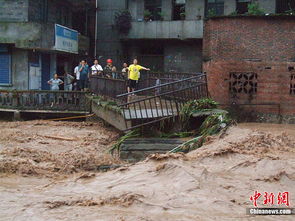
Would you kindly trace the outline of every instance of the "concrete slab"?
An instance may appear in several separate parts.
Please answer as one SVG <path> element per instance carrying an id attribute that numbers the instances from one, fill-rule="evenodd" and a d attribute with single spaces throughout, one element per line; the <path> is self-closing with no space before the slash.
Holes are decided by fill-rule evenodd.
<path id="1" fill-rule="evenodd" d="M 148 109 L 136 110 L 132 109 L 130 110 L 124 110 L 124 112 L 126 120 L 139 119 L 154 119 L 158 118 L 163 117 L 173 116 L 173 113 L 176 113 L 176 111 L 171 109 Z"/>

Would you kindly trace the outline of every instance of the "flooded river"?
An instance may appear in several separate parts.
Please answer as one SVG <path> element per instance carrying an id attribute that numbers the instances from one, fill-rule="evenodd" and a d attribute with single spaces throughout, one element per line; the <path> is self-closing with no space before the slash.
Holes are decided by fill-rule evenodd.
<path id="1" fill-rule="evenodd" d="M 98 124 L 54 123 L 47 125 L 42 122 L 36 122 L 14 123 L 3 123 L 0 136 L 0 193 L 1 197 L 0 212 L 0 220 L 67 220 L 138 221 L 142 220 L 153 221 L 224 220 L 278 220 L 278 216 L 264 216 L 254 217 L 246 215 L 246 208 L 254 206 L 249 197 L 256 191 L 261 192 L 290 192 L 292 206 L 295 199 L 295 156 L 294 127 L 290 126 L 255 124 L 244 124 L 231 128 L 221 137 L 213 137 L 201 148 L 186 155 L 182 154 L 153 155 L 143 162 L 123 167 L 105 173 L 93 171 L 93 165 L 99 162 L 119 163 L 118 159 L 105 155 L 105 149 L 118 137 L 117 133 Z M 82 161 L 76 160 L 76 153 L 84 153 Z M 283 220 L 292 220 L 293 216 L 285 216 Z M 257 203 L 263 208 L 263 197 Z M 16 160 L 29 163 L 14 163 Z M 26 169 L 27 165 L 32 166 L 31 170 Z M 28 152 L 25 148 L 32 148 Z M 65 138 L 65 141 L 56 138 Z"/>

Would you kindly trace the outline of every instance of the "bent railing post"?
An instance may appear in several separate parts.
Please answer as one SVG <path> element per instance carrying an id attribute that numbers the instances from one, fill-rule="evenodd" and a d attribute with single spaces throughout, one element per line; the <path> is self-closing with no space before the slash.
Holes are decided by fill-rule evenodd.
<path id="1" fill-rule="evenodd" d="M 142 89 L 137 90 L 133 92 L 117 95 L 117 99 L 124 100 L 128 101 L 119 105 L 122 109 L 126 121 L 136 120 L 137 121 L 133 121 L 133 125 L 126 130 L 129 130 L 160 121 L 172 117 L 179 116 L 182 107 L 187 101 L 204 97 L 207 97 L 207 86 L 206 75 L 202 74 L 195 76 L 186 78 L 163 84 L 152 86 Z M 140 124 L 137 120 L 142 120 Z"/>

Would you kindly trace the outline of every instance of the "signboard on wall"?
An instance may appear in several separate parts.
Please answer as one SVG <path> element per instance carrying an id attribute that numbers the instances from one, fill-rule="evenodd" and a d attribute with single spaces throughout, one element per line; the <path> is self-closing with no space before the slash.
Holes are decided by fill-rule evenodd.
<path id="1" fill-rule="evenodd" d="M 78 32 L 72 29 L 56 24 L 55 25 L 55 48 L 56 50 L 66 52 L 78 54 Z"/>

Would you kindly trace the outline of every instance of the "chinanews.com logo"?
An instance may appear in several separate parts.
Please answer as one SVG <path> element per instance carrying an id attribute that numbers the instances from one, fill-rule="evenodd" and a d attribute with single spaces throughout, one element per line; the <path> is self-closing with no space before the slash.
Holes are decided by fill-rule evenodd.
<path id="1" fill-rule="evenodd" d="M 247 208 L 245 212 L 249 215 L 295 215 L 295 209 L 290 207 L 290 196 L 289 192 L 279 192 L 275 194 L 276 193 L 270 192 L 263 192 L 263 194 L 257 191 L 255 191 L 253 195 L 251 195 L 249 199 L 252 203 L 254 207 L 252 208 Z M 257 206 L 262 205 L 262 208 Z"/>

